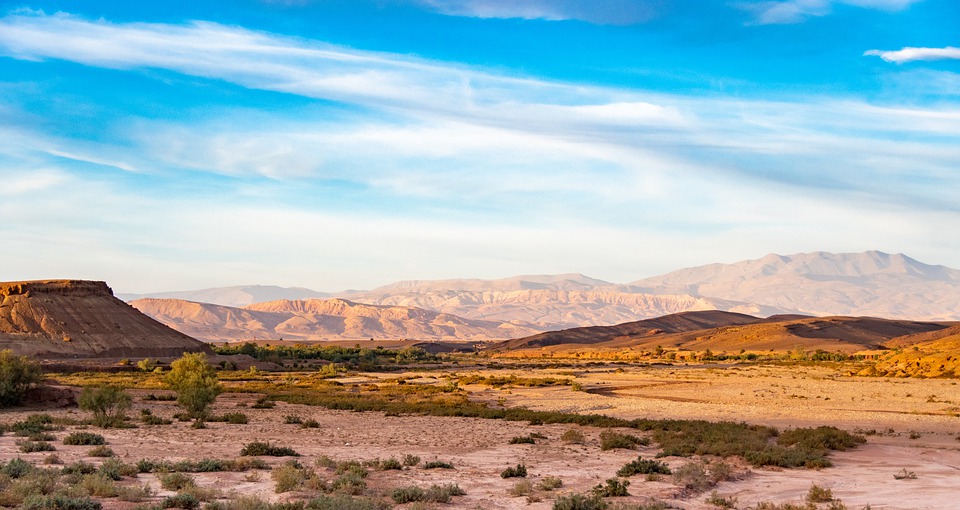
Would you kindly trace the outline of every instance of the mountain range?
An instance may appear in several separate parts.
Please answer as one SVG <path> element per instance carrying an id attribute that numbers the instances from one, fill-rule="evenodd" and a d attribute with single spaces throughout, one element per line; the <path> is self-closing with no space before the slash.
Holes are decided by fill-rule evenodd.
<path id="1" fill-rule="evenodd" d="M 248 323 L 255 332 L 330 336 L 358 334 L 362 337 L 394 334 L 414 338 L 478 338 L 484 328 L 495 332 L 491 339 L 578 327 L 607 326 L 687 311 L 718 310 L 760 316 L 783 314 L 865 316 L 928 321 L 960 320 L 960 271 L 919 262 L 905 255 L 873 252 L 836 254 L 819 252 L 783 256 L 771 254 L 760 259 L 688 268 L 622 285 L 577 274 L 523 276 L 494 280 L 471 279 L 400 282 L 370 290 L 327 293 L 298 288 L 263 286 L 233 287 L 148 295 L 121 295 L 126 299 L 177 296 L 181 301 L 163 306 L 156 303 L 141 308 L 145 313 L 175 328 L 193 327 L 188 333 L 204 338 L 225 338 L 243 333 Z M 246 315 L 261 311 L 249 307 L 259 302 L 280 300 L 308 302 L 329 297 L 357 305 L 421 310 L 408 319 L 417 325 L 374 327 L 372 323 L 330 326 L 331 320 L 302 318 L 303 312 L 289 310 L 282 313 L 302 314 L 294 323 L 265 321 L 235 320 L 224 310 L 209 315 L 220 317 L 205 327 L 198 318 L 187 320 L 196 304 L 184 304 L 189 301 L 244 308 Z M 456 331 L 426 325 L 437 320 L 448 321 L 459 321 Z M 352 307 L 341 305 L 338 309 L 345 313 Z M 428 318 L 426 311 L 444 319 Z M 222 334 L 213 332 L 218 328 L 228 328 Z M 175 306 L 185 309 L 174 313 Z"/>

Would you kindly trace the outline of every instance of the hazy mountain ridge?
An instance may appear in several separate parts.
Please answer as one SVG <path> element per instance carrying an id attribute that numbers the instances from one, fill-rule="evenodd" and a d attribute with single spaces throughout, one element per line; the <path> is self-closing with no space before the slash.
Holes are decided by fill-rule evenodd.
<path id="1" fill-rule="evenodd" d="M 236 307 L 242 307 L 254 303 L 286 299 L 291 300 L 310 299 L 330 297 L 329 293 L 315 291 L 310 289 L 298 287 L 284 287 L 269 285 L 246 285 L 244 286 L 237 286 L 203 289 L 191 291 L 177 291 L 141 294 L 123 293 L 117 295 L 122 299 L 129 302 L 140 299 L 148 298 L 165 299 L 175 299 Z"/>
<path id="2" fill-rule="evenodd" d="M 865 315 L 897 319 L 934 320 L 960 320 L 960 271 L 945 267 L 924 264 L 904 255 L 872 251 L 863 253 L 841 254 L 818 252 L 788 256 L 773 255 L 731 264 L 715 264 L 678 270 L 661 276 L 636 281 L 630 284 L 651 293 L 685 293 L 705 297 L 722 297 L 729 300 L 754 302 L 815 315 Z"/>
<path id="3" fill-rule="evenodd" d="M 391 307 L 415 308 L 475 321 L 491 321 L 535 331 L 561 330 L 575 327 L 618 324 L 687 311 L 718 310 L 754 315 L 799 314 L 822 316 L 869 316 L 910 320 L 960 320 L 960 270 L 924 264 L 904 255 L 872 252 L 835 254 L 820 252 L 784 256 L 771 254 L 755 260 L 688 268 L 626 284 L 616 284 L 579 274 L 531 275 L 492 280 L 472 279 L 403 281 L 365 291 L 350 291 L 331 294 L 355 303 Z M 246 296 L 244 306 L 260 295 L 276 296 L 309 293 L 325 296 L 329 294 L 309 290 L 262 286 L 249 286 L 178 293 L 191 301 L 203 301 L 204 296 L 225 300 Z M 252 316 L 248 320 L 262 322 L 266 326 L 251 326 L 256 331 L 271 331 L 266 317 Z M 409 330 L 421 332 L 429 339 L 433 328 L 421 326 Z M 245 313 L 268 310 L 260 306 L 251 306 Z M 239 318 L 229 326 L 239 335 Z M 429 322 L 435 319 L 423 317 L 404 320 Z M 492 339 L 502 338 L 503 325 Z M 302 298 L 280 297 L 294 302 Z M 365 326 L 353 330 L 366 331 Z"/>
<path id="4" fill-rule="evenodd" d="M 541 331 L 527 325 L 465 319 L 457 316 L 409 307 L 370 305 L 338 299 L 281 300 L 255 304 L 242 308 L 180 300 L 148 298 L 134 301 L 130 304 L 148 315 L 178 330 L 205 341 L 270 339 L 299 340 L 325 340 L 380 338 L 403 338 L 433 340 L 478 340 L 510 338 L 532 334 Z"/>

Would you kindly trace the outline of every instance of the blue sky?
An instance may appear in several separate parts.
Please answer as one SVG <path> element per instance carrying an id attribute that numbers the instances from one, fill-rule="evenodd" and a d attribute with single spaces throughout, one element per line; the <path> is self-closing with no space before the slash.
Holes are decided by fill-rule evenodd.
<path id="1" fill-rule="evenodd" d="M 144 292 L 256 283 L 334 290 L 371 287 L 399 280 L 578 272 L 623 283 L 691 265 L 820 250 L 902 252 L 931 264 L 960 265 L 960 31 L 960 3 L 947 0 L 790 0 L 786 1 L 624 0 L 319 0 L 198 2 L 3 2 L 0 8 L 0 280 L 65 277 L 107 280 L 117 291 Z"/>

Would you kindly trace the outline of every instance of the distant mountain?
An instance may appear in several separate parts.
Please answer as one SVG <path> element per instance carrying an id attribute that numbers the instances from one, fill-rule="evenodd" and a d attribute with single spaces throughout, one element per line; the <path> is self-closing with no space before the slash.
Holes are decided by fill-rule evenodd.
<path id="1" fill-rule="evenodd" d="M 762 304 L 783 309 L 790 309 L 812 315 L 865 315 L 895 319 L 936 320 L 960 320 L 960 271 L 941 266 L 926 265 L 902 254 L 892 255 L 875 251 L 861 253 L 846 253 L 838 254 L 819 252 L 786 256 L 770 255 L 757 260 L 749 260 L 731 264 L 715 264 L 679 270 L 660 276 L 637 281 L 630 284 L 643 291 L 656 294 L 686 294 L 706 298 L 716 298 Z"/>
<path id="2" fill-rule="evenodd" d="M 688 312 L 612 326 L 587 327 L 543 333 L 525 338 L 508 340 L 490 346 L 489 350 L 508 356 L 537 356 L 575 352 L 628 352 L 632 350 L 651 351 L 659 347 L 675 350 L 737 353 L 742 350 L 750 352 L 785 352 L 800 348 L 810 352 L 820 349 L 825 351 L 851 353 L 889 348 L 905 341 L 919 342 L 935 336 L 939 331 L 956 331 L 958 324 L 879 319 L 867 317 L 830 317 L 776 316 L 760 318 L 720 311 Z"/>
<path id="3" fill-rule="evenodd" d="M 312 299 L 330 297 L 330 294 L 299 287 L 284 287 L 265 285 L 247 285 L 228 287 L 203 289 L 199 290 L 141 294 L 117 294 L 120 298 L 128 302 L 144 298 L 175 299 L 228 306 L 239 307 L 245 306 L 250 304 L 284 299 L 289 300 Z"/>
<path id="4" fill-rule="evenodd" d="M 795 312 L 794 310 L 720 299 L 698 297 L 683 293 L 646 293 L 634 286 L 615 284 L 577 274 L 562 275 L 520 276 L 497 280 L 450 280 L 401 282 L 372 290 L 354 292 L 349 295 L 350 299 L 360 302 L 382 305 L 410 306 L 434 310 L 474 319 L 508 322 L 517 321 L 534 324 L 544 330 L 554 330 L 587 325 L 608 325 L 691 310 L 723 310 L 764 315 Z"/>
<path id="5" fill-rule="evenodd" d="M 105 282 L 74 280 L 49 280 L 43 281 L 8 282 L 0 283 L 0 349 L 11 349 L 18 354 L 41 358 L 154 357 L 179 356 L 185 352 L 211 352 L 208 346 L 152 319 L 115 297 Z"/>
<path id="6" fill-rule="evenodd" d="M 215 341 L 267 339 L 302 340 L 380 339 L 451 340 L 480 340 L 512 338 L 537 333 L 539 329 L 522 324 L 510 324 L 494 321 L 472 320 L 428 310 L 409 307 L 370 305 L 339 299 L 280 300 L 254 304 L 241 308 L 171 299 L 146 299 L 133 300 L 130 304 L 151 317 L 175 329 L 205 341 Z"/>
<path id="7" fill-rule="evenodd" d="M 776 255 L 730 264 L 713 264 L 680 270 L 627 284 L 616 284 L 579 274 L 531 275 L 491 280 L 472 279 L 403 281 L 370 290 L 327 294 L 306 289 L 269 286 L 246 286 L 148 295 L 239 307 L 261 302 L 337 297 L 371 305 L 418 308 L 469 319 L 512 324 L 546 331 L 598 325 L 612 325 L 687 311 L 718 310 L 760 316 L 783 314 L 866 316 L 919 320 L 960 320 L 960 270 L 924 264 L 901 254 L 893 255 L 872 251 L 836 254 L 821 252 L 783 256 Z"/>

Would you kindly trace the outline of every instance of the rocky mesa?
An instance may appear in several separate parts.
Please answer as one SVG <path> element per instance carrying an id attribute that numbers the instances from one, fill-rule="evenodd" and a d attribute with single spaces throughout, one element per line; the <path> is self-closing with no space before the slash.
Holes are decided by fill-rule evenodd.
<path id="1" fill-rule="evenodd" d="M 157 322 L 114 296 L 112 290 L 105 282 L 74 280 L 0 282 L 0 349 L 11 349 L 19 354 L 42 358 L 143 357 L 178 356 L 185 352 L 209 352 L 209 347 L 197 340 Z"/>

